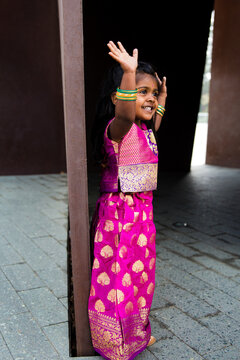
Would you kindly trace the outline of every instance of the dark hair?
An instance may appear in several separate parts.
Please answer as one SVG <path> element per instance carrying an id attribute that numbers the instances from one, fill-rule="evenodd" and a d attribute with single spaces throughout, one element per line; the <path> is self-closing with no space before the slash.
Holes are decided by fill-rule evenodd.
<path id="1" fill-rule="evenodd" d="M 95 160 L 99 163 L 103 160 L 102 144 L 103 146 L 104 132 L 108 122 L 114 117 L 115 113 L 115 107 L 111 99 L 112 94 L 120 85 L 123 74 L 123 71 L 120 65 L 118 63 L 110 68 L 104 81 L 101 89 L 99 99 L 96 108 L 96 113 L 94 122 L 91 134 L 91 140 L 93 148 L 93 153 Z M 137 69 L 136 74 L 148 74 L 152 76 L 157 80 L 156 73 L 154 66 L 149 63 L 139 61 Z M 146 121 L 146 126 L 154 131 L 154 118 L 150 121 Z M 158 80 L 157 82 L 159 87 Z"/>

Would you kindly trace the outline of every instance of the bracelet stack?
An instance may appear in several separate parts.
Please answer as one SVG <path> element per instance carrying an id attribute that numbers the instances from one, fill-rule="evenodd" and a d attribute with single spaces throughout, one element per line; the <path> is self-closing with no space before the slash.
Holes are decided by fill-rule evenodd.
<path id="1" fill-rule="evenodd" d="M 135 101 L 137 97 L 136 95 L 137 93 L 137 89 L 133 90 L 123 90 L 119 88 L 117 88 L 116 97 L 119 100 L 131 101 Z"/>
<path id="2" fill-rule="evenodd" d="M 156 110 L 156 113 L 160 115 L 161 116 L 163 116 L 165 111 L 165 108 L 163 106 L 159 105 L 158 106 Z"/>

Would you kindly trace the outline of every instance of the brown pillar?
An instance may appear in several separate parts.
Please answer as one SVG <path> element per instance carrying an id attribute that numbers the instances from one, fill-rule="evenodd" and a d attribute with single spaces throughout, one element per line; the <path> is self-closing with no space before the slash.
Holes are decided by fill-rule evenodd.
<path id="1" fill-rule="evenodd" d="M 63 84 L 64 100 L 65 128 L 67 163 L 68 187 L 71 242 L 74 301 L 77 356 L 94 354 L 92 347 L 89 326 L 87 308 L 89 294 L 90 280 L 90 257 L 89 234 L 88 202 L 87 183 L 86 137 L 85 130 L 84 76 L 83 49 L 82 10 L 82 0 L 58 0 L 59 8 L 61 44 Z"/>
<path id="2" fill-rule="evenodd" d="M 212 63 L 210 91 L 209 116 L 208 137 L 206 163 L 215 165 L 240 168 L 240 123 L 239 119 L 240 109 L 240 44 L 239 40 L 240 32 L 240 23 L 239 19 L 240 13 L 240 2 L 235 0 L 215 0 L 215 15 L 213 45 Z"/>

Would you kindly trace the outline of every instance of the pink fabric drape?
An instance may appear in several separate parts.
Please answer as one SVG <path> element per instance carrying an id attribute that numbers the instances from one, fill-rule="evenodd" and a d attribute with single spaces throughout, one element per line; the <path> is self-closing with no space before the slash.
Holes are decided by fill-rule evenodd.
<path id="1" fill-rule="evenodd" d="M 155 285 L 155 262 L 156 258 L 155 247 L 156 230 L 153 222 L 152 191 L 128 194 L 120 192 L 110 193 L 103 193 L 98 200 L 93 225 L 92 234 L 94 234 L 94 258 L 92 271 L 91 288 L 88 307 L 91 332 L 93 345 L 96 351 L 106 359 L 117 360 L 127 360 L 135 358 L 135 356 L 146 348 L 151 334 L 149 316 Z"/>

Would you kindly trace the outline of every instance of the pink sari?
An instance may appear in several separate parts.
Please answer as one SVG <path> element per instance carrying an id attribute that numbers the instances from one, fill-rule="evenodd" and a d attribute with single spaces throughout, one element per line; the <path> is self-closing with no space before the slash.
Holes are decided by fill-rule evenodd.
<path id="1" fill-rule="evenodd" d="M 93 346 L 97 352 L 106 359 L 117 360 L 126 360 L 133 359 L 147 347 L 151 334 L 149 316 L 155 285 L 155 262 L 156 258 L 155 247 L 156 230 L 153 222 L 152 191 L 128 194 L 120 192 L 103 193 L 98 200 L 93 227 L 94 239 L 94 258 L 92 271 L 91 288 L 88 307 L 89 317 Z"/>

